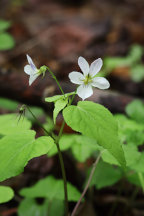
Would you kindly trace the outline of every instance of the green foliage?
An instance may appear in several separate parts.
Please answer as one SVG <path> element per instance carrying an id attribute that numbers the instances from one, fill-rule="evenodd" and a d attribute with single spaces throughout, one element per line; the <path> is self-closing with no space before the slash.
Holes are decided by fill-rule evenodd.
<path id="1" fill-rule="evenodd" d="M 0 141 L 0 156 L 1 160 L 0 167 L 0 181 L 2 181 L 6 179 L 17 175 L 21 173 L 29 160 L 35 157 L 48 153 L 49 150 L 53 147 L 54 143 L 53 139 L 50 137 L 41 137 L 35 140 L 35 132 L 31 130 L 30 131 L 31 123 L 26 119 L 20 120 L 19 123 L 15 116 L 17 115 L 12 114 L 9 114 L 5 115 L 1 115 L 0 118 L 0 134 L 2 135 Z"/>
<path id="2" fill-rule="evenodd" d="M 132 45 L 129 52 L 127 56 L 121 57 L 106 57 L 104 60 L 104 68 L 105 74 L 107 74 L 111 72 L 114 69 L 118 67 L 129 67 L 130 69 L 130 74 L 133 81 L 138 82 L 142 81 L 144 78 L 144 65 L 142 63 L 143 48 L 139 45 L 135 44 L 136 45 Z"/>
<path id="3" fill-rule="evenodd" d="M 20 133 L 26 131 L 31 128 L 31 122 L 29 121 L 25 118 L 26 119 L 20 119 L 22 120 L 18 121 L 18 116 L 14 114 L 7 114 L 3 115 L 0 115 L 0 134 L 7 135 L 11 135 L 9 134 L 13 135 L 15 133 Z"/>
<path id="4" fill-rule="evenodd" d="M 49 136 L 42 136 L 38 138 L 34 141 L 33 147 L 33 151 L 32 149 L 31 153 L 29 157 L 29 160 L 35 157 L 38 157 L 42 155 L 46 154 L 54 148 L 55 146 L 54 140 Z"/>
<path id="5" fill-rule="evenodd" d="M 53 112 L 53 116 L 54 124 L 56 123 L 56 119 L 60 111 L 62 111 L 68 103 L 68 100 L 69 96 L 73 95 L 74 94 L 76 93 L 74 92 L 70 92 L 72 93 L 68 93 L 64 95 L 58 95 L 50 97 L 45 98 L 45 101 L 48 102 L 54 102 L 55 107 Z"/>
<path id="6" fill-rule="evenodd" d="M 131 76 L 133 81 L 138 82 L 142 81 L 144 78 L 144 65 L 143 64 L 139 64 L 134 66 L 131 68 Z"/>
<path id="7" fill-rule="evenodd" d="M 93 154 L 96 150 L 100 150 L 102 149 L 97 143 L 94 139 L 84 136 L 76 134 L 71 134 L 73 135 L 63 135 L 60 140 L 60 147 L 64 145 L 65 146 L 69 146 L 71 150 L 73 155 L 77 161 L 81 162 L 85 162 L 89 157 L 93 155 Z"/>
<path id="8" fill-rule="evenodd" d="M 91 182 L 90 186 L 95 185 L 96 188 L 99 189 L 103 188 L 104 187 L 110 186 L 114 184 L 120 180 L 122 176 L 122 171 L 118 168 L 113 167 L 113 166 L 102 161 L 100 161 L 97 165 L 95 170 L 94 175 Z"/>
<path id="9" fill-rule="evenodd" d="M 129 117 L 139 123 L 144 124 L 144 105 L 141 100 L 134 100 L 126 106 L 126 112 Z"/>
<path id="10" fill-rule="evenodd" d="M 66 135 L 65 133 L 60 139 L 60 141 L 59 142 L 61 151 L 65 151 L 69 149 L 70 149 L 75 159 L 80 162 L 83 162 L 91 156 L 94 152 L 98 150 L 102 150 L 103 148 L 99 146 L 95 140 L 96 139 L 94 139 L 84 136 L 76 134 Z M 48 155 L 49 157 L 55 155 L 57 153 L 57 149 L 55 145 L 48 153 Z"/>
<path id="11" fill-rule="evenodd" d="M 124 153 L 118 138 L 118 126 L 113 116 L 106 108 L 101 105 L 88 101 L 81 101 L 83 102 L 79 102 L 77 106 L 69 106 L 63 110 L 63 115 L 66 122 L 72 129 L 78 132 L 80 132 L 84 135 L 95 139 L 99 145 L 101 145 L 103 148 L 108 150 L 119 162 L 124 168 L 125 166 L 125 160 Z"/>
<path id="12" fill-rule="evenodd" d="M 56 199 L 59 200 L 64 200 L 64 193 L 63 182 L 62 180 L 58 180 L 53 177 L 54 176 L 50 176 L 43 179 L 38 182 L 33 186 L 28 188 L 25 188 L 20 191 L 20 195 L 25 197 L 28 198 L 47 198 L 50 200 Z M 68 200 L 71 201 L 76 201 L 80 198 L 80 194 L 78 190 L 72 185 L 69 183 L 67 183 L 68 193 Z"/>
<path id="13" fill-rule="evenodd" d="M 136 164 L 139 160 L 141 156 L 140 152 L 138 152 L 138 150 L 136 146 L 132 144 L 126 144 L 128 145 L 123 145 L 123 149 L 125 156 L 127 166 L 130 167 L 134 164 Z M 112 164 L 119 165 L 119 164 L 115 159 L 108 151 L 105 151 L 102 153 L 102 157 L 105 162 Z"/>
<path id="14" fill-rule="evenodd" d="M 41 137 L 35 141 L 34 136 L 35 136 L 35 132 L 31 130 L 26 130 L 28 131 L 8 135 L 0 139 L 0 156 L 1 160 L 0 167 L 0 181 L 2 181 L 6 179 L 17 175 L 21 173 L 26 165 L 28 161 L 34 157 L 37 157 L 41 155 L 45 154 L 53 147 L 54 143 L 53 139 L 50 137 Z"/>
<path id="15" fill-rule="evenodd" d="M 4 32 L 5 33 L 0 33 L 0 50 L 6 50 L 14 48 L 15 44 L 15 42 L 12 36 L 8 33 Z"/>
<path id="16" fill-rule="evenodd" d="M 35 116 L 37 119 L 43 116 L 44 114 L 44 112 L 42 108 L 34 106 L 29 106 L 29 107 L 31 111 Z M 27 119 L 28 119 L 33 123 L 37 122 L 36 121 L 28 110 L 26 110 L 25 115 Z"/>
<path id="17" fill-rule="evenodd" d="M 8 178 L 15 176 L 19 174 L 23 171 L 24 166 L 26 165 L 28 161 L 33 147 L 34 141 L 35 132 L 33 131 L 24 131 L 26 132 L 17 133 L 8 135 L 0 139 L 0 156 L 1 160 L 0 167 L 0 181 L 2 181 Z"/>
<path id="18" fill-rule="evenodd" d="M 129 119 L 125 116 L 121 114 L 117 114 L 116 116 L 115 114 L 115 118 L 118 122 L 119 126 L 119 137 L 122 143 L 132 144 L 136 145 L 140 145 L 143 144 L 144 140 L 144 125 L 137 122 L 133 120 Z"/>
<path id="19" fill-rule="evenodd" d="M 16 110 L 18 106 L 18 102 L 16 101 L 5 98 L 0 97 L 0 108 L 2 108 L 12 111 L 16 111 Z"/>
<path id="20" fill-rule="evenodd" d="M 4 20 L 0 19 L 0 50 L 6 50 L 11 49 L 15 46 L 15 42 L 13 38 L 9 33 L 5 32 L 11 25 L 11 22 Z"/>
<path id="21" fill-rule="evenodd" d="M 53 120 L 48 116 L 47 115 L 46 122 L 44 125 L 44 128 L 50 133 L 54 130 L 55 126 Z"/>
<path id="22" fill-rule="evenodd" d="M 64 214 L 64 202 L 60 200 L 55 200 L 51 201 L 47 199 L 45 199 L 43 204 L 38 204 L 34 199 L 26 198 L 21 202 L 19 207 L 18 210 L 18 216 L 48 216 L 54 216 L 58 215 L 59 216 L 63 216 Z"/>
<path id="23" fill-rule="evenodd" d="M 48 102 L 56 102 L 57 100 L 69 98 L 68 97 L 75 94 L 75 92 L 70 92 L 72 93 L 67 93 L 64 95 L 57 95 L 50 97 L 45 98 L 45 101 Z"/>
<path id="24" fill-rule="evenodd" d="M 68 98 L 66 99 L 60 99 L 55 102 L 55 107 L 53 113 L 54 125 L 56 123 L 56 119 L 60 111 L 64 109 L 68 102 Z"/>
<path id="25" fill-rule="evenodd" d="M 0 186 L 0 204 L 4 203 L 9 201 L 13 198 L 14 194 L 13 190 L 9 187 L 5 186 Z"/>
<path id="26" fill-rule="evenodd" d="M 11 22 L 9 21 L 5 21 L 7 20 L 0 19 L 0 32 L 7 30 L 11 25 Z"/>

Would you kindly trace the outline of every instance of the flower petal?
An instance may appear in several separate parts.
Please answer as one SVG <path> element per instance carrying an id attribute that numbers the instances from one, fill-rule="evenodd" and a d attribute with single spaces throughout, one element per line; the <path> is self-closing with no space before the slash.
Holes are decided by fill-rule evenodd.
<path id="1" fill-rule="evenodd" d="M 33 73 L 33 71 L 30 65 L 26 65 L 24 68 L 24 72 L 29 75 Z"/>
<path id="2" fill-rule="evenodd" d="M 80 85 L 77 90 L 77 92 L 78 96 L 82 98 L 84 100 L 89 97 L 93 94 L 92 86 L 90 85 Z"/>
<path id="3" fill-rule="evenodd" d="M 83 84 L 83 81 L 85 78 L 82 73 L 73 71 L 74 72 L 69 73 L 69 78 L 72 83 L 79 84 Z"/>
<path id="4" fill-rule="evenodd" d="M 85 76 L 88 75 L 89 71 L 89 65 L 87 61 L 82 57 L 79 57 L 78 60 L 78 64 L 82 71 Z"/>
<path id="5" fill-rule="evenodd" d="M 100 89 L 108 89 L 110 86 L 110 84 L 106 78 L 102 77 L 96 77 L 94 78 L 93 79 L 93 80 L 91 84 L 91 85 Z"/>
<path id="6" fill-rule="evenodd" d="M 29 81 L 29 85 L 31 85 L 36 79 L 39 75 L 37 74 L 33 74 L 35 75 L 30 75 Z"/>
<path id="7" fill-rule="evenodd" d="M 37 69 L 34 63 L 33 62 L 33 61 L 29 55 L 28 54 L 26 55 L 27 57 L 28 62 L 33 70 L 36 71 Z"/>
<path id="8" fill-rule="evenodd" d="M 96 75 L 100 70 L 103 64 L 103 62 L 101 58 L 96 59 L 93 63 L 92 61 L 92 64 L 90 66 L 90 72 L 89 73 L 92 77 Z"/>

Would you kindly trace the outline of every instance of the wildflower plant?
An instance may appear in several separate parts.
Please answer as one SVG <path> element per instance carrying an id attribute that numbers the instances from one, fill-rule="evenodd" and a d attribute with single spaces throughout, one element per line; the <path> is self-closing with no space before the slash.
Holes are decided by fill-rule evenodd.
<path id="1" fill-rule="evenodd" d="M 35 81 L 38 76 L 42 74 L 46 76 L 50 73 L 52 77 L 56 82 L 62 94 L 45 98 L 46 103 L 54 103 L 53 122 L 48 121 L 49 127 L 40 123 L 37 117 L 29 106 L 25 105 L 19 110 L 23 113 L 26 109 L 28 111 L 43 130 L 45 135 L 35 139 L 36 132 L 31 129 L 31 122 L 25 118 L 22 122 L 20 118 L 18 125 L 12 114 L 2 115 L 0 118 L 0 135 L 2 136 L 0 140 L 0 156 L 1 160 L 0 169 L 0 181 L 16 176 L 23 172 L 23 170 L 26 165 L 32 158 L 46 154 L 50 157 L 58 152 L 62 175 L 62 180 L 56 180 L 53 176 L 49 176 L 41 180 L 31 187 L 25 188 L 20 191 L 20 195 L 24 197 L 24 199 L 21 203 L 18 210 L 18 216 L 28 215 L 35 216 L 37 211 L 42 216 L 48 213 L 52 216 L 56 214 L 60 216 L 64 215 L 68 216 L 70 212 L 69 206 L 69 202 L 72 201 L 77 203 L 70 215 L 74 216 L 79 208 L 80 203 L 84 201 L 84 196 L 90 185 L 94 183 L 92 180 L 96 170 L 106 165 L 102 161 L 102 159 L 106 157 L 111 158 L 117 163 L 122 170 L 126 170 L 126 162 L 123 148 L 118 136 L 118 122 L 108 109 L 101 105 L 90 101 L 83 101 L 93 94 L 92 86 L 102 89 L 106 89 L 110 87 L 108 80 L 102 77 L 97 77 L 97 74 L 100 70 L 102 66 L 102 61 L 100 58 L 96 60 L 89 66 L 88 62 L 83 57 L 79 57 L 78 62 L 83 74 L 75 71 L 69 74 L 69 78 L 72 83 L 79 85 L 74 92 L 65 93 L 56 77 L 49 67 L 44 65 L 38 70 L 30 56 L 27 55 L 28 64 L 24 68 L 25 73 L 29 74 L 29 86 Z M 67 181 L 62 152 L 70 147 L 76 159 L 82 162 L 95 152 L 96 159 L 91 170 L 83 192 L 81 195 L 77 188 Z M 55 126 L 57 116 L 61 111 L 64 119 L 58 135 L 54 134 L 53 129 Z M 77 133 L 72 135 L 63 134 L 65 123 Z M 0 188 L 0 193 L 4 190 L 8 190 L 9 199 L 7 197 L 0 202 L 4 202 L 12 198 L 13 192 L 9 188 Z M 37 206 L 34 200 L 36 198 L 44 198 L 45 200 L 42 206 Z M 72 104 L 76 95 L 83 99 L 75 105 Z M 119 179 L 121 175 L 116 173 L 116 179 Z M 111 173 L 113 169 L 106 166 L 106 169 L 109 169 Z M 49 204 L 50 203 L 51 207 L 49 210 Z M 57 208 L 59 212 L 55 212 Z M 100 165 L 98 166 L 100 160 L 101 160 Z M 31 208 L 33 205 L 33 211 Z"/>

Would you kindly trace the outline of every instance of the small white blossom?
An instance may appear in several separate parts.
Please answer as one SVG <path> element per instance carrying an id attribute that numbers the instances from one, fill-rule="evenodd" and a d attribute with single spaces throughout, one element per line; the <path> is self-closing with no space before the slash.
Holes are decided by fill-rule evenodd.
<path id="1" fill-rule="evenodd" d="M 30 76 L 29 79 L 29 85 L 31 85 L 36 79 L 40 74 L 40 72 L 39 74 L 40 70 L 38 70 L 34 63 L 33 62 L 33 61 L 29 55 L 25 55 L 27 56 L 27 59 L 29 64 L 24 67 L 24 69 L 25 73 L 29 75 Z"/>
<path id="2" fill-rule="evenodd" d="M 77 93 L 79 97 L 80 97 L 84 100 L 92 95 L 93 93 L 92 87 L 96 87 L 100 89 L 106 89 L 110 87 L 110 85 L 107 79 L 103 77 L 96 77 L 96 75 L 100 70 L 102 66 L 103 63 L 101 58 L 96 59 L 94 62 L 93 61 L 89 67 L 89 65 L 87 61 L 82 57 L 79 57 L 78 62 L 78 64 L 81 69 L 83 73 L 83 74 L 79 72 L 75 71 L 71 72 L 69 75 L 70 81 L 73 83 L 80 85 L 77 89 Z"/>

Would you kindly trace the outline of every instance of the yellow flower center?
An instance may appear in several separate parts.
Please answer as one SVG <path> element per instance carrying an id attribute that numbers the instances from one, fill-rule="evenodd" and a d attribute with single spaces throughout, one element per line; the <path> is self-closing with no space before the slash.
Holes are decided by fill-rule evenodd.
<path id="1" fill-rule="evenodd" d="M 85 85 L 87 85 L 92 82 L 92 79 L 90 75 L 88 74 L 83 81 Z"/>

